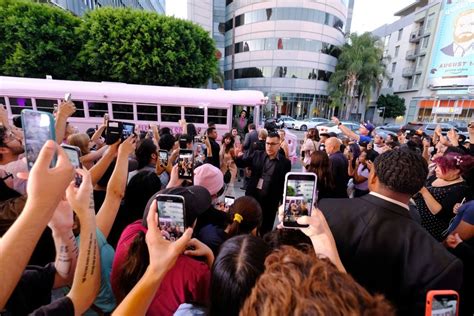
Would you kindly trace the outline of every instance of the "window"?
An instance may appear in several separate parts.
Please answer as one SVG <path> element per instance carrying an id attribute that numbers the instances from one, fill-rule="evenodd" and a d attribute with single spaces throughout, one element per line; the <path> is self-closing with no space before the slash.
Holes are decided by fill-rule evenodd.
<path id="1" fill-rule="evenodd" d="M 21 114 L 21 111 L 24 109 L 32 109 L 32 103 L 31 99 L 27 98 L 9 98 L 11 111 L 13 115 L 17 114 Z"/>
<path id="2" fill-rule="evenodd" d="M 113 103 L 112 106 L 113 118 L 116 119 L 134 120 L 133 113 L 133 104 L 121 104 Z"/>
<path id="3" fill-rule="evenodd" d="M 400 46 L 396 46 L 395 48 L 395 52 L 394 56 L 395 58 L 398 57 Z"/>
<path id="4" fill-rule="evenodd" d="M 422 68 L 424 64 L 424 62 L 425 56 L 420 56 L 418 59 L 416 68 Z"/>
<path id="5" fill-rule="evenodd" d="M 393 64 L 392 62 L 392 67 L 391 72 L 394 73 L 395 72 L 397 63 L 395 61 Z"/>
<path id="6" fill-rule="evenodd" d="M 89 117 L 102 117 L 105 115 L 104 114 L 108 113 L 108 105 L 107 103 L 95 102 L 88 102 L 89 113 Z"/>
<path id="7" fill-rule="evenodd" d="M 398 31 L 398 37 L 397 41 L 400 41 L 402 37 L 403 32 L 403 28 L 399 30 Z"/>
<path id="8" fill-rule="evenodd" d="M 391 88 L 392 88 L 393 84 L 393 78 L 390 78 L 388 82 L 388 87 Z"/>
<path id="9" fill-rule="evenodd" d="M 431 28 L 434 21 L 435 15 L 435 13 L 432 13 L 428 16 L 427 21 L 425 26 L 425 30 L 429 31 Z"/>
<path id="10" fill-rule="evenodd" d="M 161 121 L 166 122 L 178 122 L 181 118 L 181 107 L 179 106 L 161 106 Z"/>
<path id="11" fill-rule="evenodd" d="M 227 124 L 227 109 L 208 108 L 208 123 L 213 122 L 211 123 L 220 124 Z"/>
<path id="12" fill-rule="evenodd" d="M 84 103 L 83 101 L 73 100 L 73 102 L 76 108 L 76 110 L 72 116 L 73 117 L 84 117 Z"/>
<path id="13" fill-rule="evenodd" d="M 414 82 L 413 86 L 415 87 L 418 86 L 419 82 L 419 80 L 421 76 L 422 75 L 418 74 L 417 75 L 416 74 L 414 78 Z"/>
<path id="14" fill-rule="evenodd" d="M 430 36 L 426 36 L 428 37 L 424 37 L 422 41 L 422 48 L 426 48 L 425 49 L 428 47 Z"/>
<path id="15" fill-rule="evenodd" d="M 57 106 L 58 101 L 55 99 L 36 99 L 36 107 L 38 111 L 50 112 L 51 114 L 53 111 L 55 106 Z"/>
<path id="16" fill-rule="evenodd" d="M 191 123 L 204 123 L 204 110 L 203 108 L 191 107 L 186 107 L 184 108 L 185 114 L 185 118 L 186 122 Z"/>
<path id="17" fill-rule="evenodd" d="M 157 105 L 153 104 L 137 104 L 137 119 L 143 121 L 157 121 L 158 119 L 157 115 L 158 115 L 157 109 Z"/>

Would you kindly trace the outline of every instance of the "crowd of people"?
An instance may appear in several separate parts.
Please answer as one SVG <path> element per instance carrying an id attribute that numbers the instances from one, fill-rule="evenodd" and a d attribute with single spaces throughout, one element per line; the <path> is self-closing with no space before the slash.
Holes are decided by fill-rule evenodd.
<path id="1" fill-rule="evenodd" d="M 122 141 L 107 145 L 103 137 L 107 130 L 107 116 L 101 126 L 79 134 L 68 120 L 76 110 L 73 101 L 60 103 L 55 116 L 56 141 L 47 141 L 30 171 L 26 165 L 23 130 L 11 122 L 4 107 L 0 106 L 0 305 L 2 315 L 289 315 L 424 315 L 427 292 L 431 290 L 456 290 L 460 295 L 460 315 L 472 315 L 474 311 L 474 203 L 473 199 L 474 145 L 474 122 L 469 127 L 470 140 L 462 142 L 453 130 L 444 136 L 438 128 L 432 138 L 417 132 L 397 135 L 375 134 L 373 124 L 363 122 L 356 134 L 333 117 L 342 134 L 318 133 L 318 129 L 309 129 L 299 151 L 303 171 L 317 174 L 317 202 L 308 206 L 295 199 L 288 206 L 301 228 L 288 229 L 281 226 L 284 214 L 283 195 L 286 175 L 292 168 L 284 130 L 257 129 L 243 110 L 235 120 L 233 129 L 221 136 L 212 122 L 203 135 L 198 135 L 194 125 L 181 121 L 182 135 L 173 135 L 168 127 L 151 126 L 149 131 L 135 133 Z M 160 222 L 157 195 L 178 195 L 184 199 L 184 227 Z M 76 145 L 81 153 L 82 168 L 74 169 L 60 144 Z M 187 180 L 179 169 L 180 150 L 192 151 L 194 164 L 185 164 Z M 239 180 L 246 194 L 229 205 L 222 203 L 225 196 L 233 196 Z"/>

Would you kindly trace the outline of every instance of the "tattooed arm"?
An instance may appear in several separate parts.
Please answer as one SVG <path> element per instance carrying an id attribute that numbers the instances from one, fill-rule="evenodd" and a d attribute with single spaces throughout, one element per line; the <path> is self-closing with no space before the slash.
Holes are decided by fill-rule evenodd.
<path id="1" fill-rule="evenodd" d="M 76 266 L 78 251 L 74 235 L 72 231 L 73 225 L 73 212 L 71 207 L 68 202 L 65 200 L 60 202 L 48 225 L 51 229 L 56 251 L 56 257 L 55 264 L 56 273 L 53 288 L 58 288 L 71 284 Z"/>
<path id="2" fill-rule="evenodd" d="M 84 313 L 92 304 L 99 290 L 100 284 L 100 260 L 96 236 L 96 227 L 91 178 L 90 173 L 82 169 L 76 170 L 83 178 L 80 188 L 76 188 L 74 182 L 71 183 L 66 192 L 67 199 L 73 208 L 80 221 L 80 242 L 79 253 L 71 291 L 67 295 L 73 303 L 76 316 Z"/>

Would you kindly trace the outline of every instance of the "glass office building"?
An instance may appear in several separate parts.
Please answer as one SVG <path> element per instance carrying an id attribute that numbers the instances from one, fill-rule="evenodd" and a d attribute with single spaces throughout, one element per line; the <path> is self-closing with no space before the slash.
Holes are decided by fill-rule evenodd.
<path id="1" fill-rule="evenodd" d="M 96 8 L 105 6 L 120 7 L 128 7 L 138 9 L 146 10 L 156 12 L 160 14 L 165 14 L 165 0 L 49 0 L 49 2 L 73 13 L 76 15 L 81 16 L 87 12 L 88 10 L 92 10 Z"/>
<path id="2" fill-rule="evenodd" d="M 254 89 L 263 91 L 270 99 L 263 112 L 267 118 L 277 113 L 300 118 L 326 115 L 328 108 L 328 81 L 335 68 L 339 51 L 337 47 L 344 44 L 344 28 L 347 16 L 347 0 L 323 1 L 305 1 L 301 0 L 289 1 L 226 0 L 224 70 L 225 88 L 237 90 L 242 89 Z"/>

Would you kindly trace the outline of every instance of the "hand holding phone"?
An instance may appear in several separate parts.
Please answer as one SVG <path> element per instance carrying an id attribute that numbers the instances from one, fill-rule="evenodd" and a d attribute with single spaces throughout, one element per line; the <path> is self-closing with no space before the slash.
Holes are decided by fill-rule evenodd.
<path id="1" fill-rule="evenodd" d="M 316 200 L 317 175 L 313 173 L 306 173 L 290 172 L 286 174 L 285 181 L 285 190 L 283 199 L 284 203 L 283 226 L 286 228 L 308 227 L 308 225 L 302 225 L 297 222 L 298 218 L 305 216 L 311 216 L 311 212 Z"/>
<path id="2" fill-rule="evenodd" d="M 82 167 L 80 160 L 81 153 L 79 148 L 75 146 L 73 146 L 62 144 L 61 147 L 63 148 L 69 159 L 75 170 L 76 169 L 81 169 Z M 78 174 L 76 172 L 75 177 L 75 181 L 76 187 L 79 187 L 82 182 L 82 177 Z"/>
<path id="3" fill-rule="evenodd" d="M 163 166 L 167 166 L 168 164 L 169 155 L 168 151 L 159 149 L 159 156 L 160 162 Z"/>

